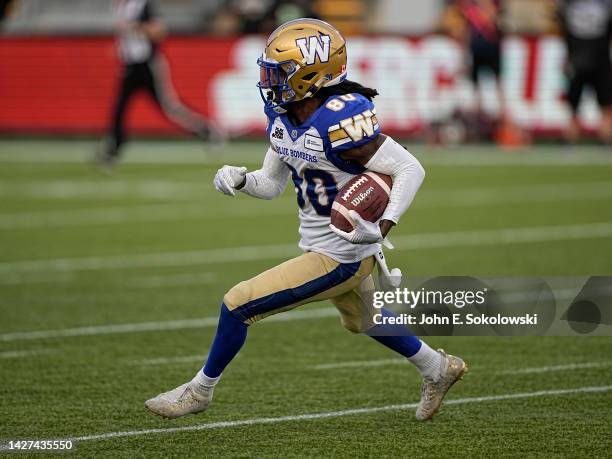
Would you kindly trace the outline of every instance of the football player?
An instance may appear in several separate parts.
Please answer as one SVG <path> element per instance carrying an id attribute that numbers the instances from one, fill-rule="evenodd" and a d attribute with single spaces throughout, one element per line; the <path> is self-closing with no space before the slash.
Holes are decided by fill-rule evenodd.
<path id="1" fill-rule="evenodd" d="M 343 326 L 353 333 L 366 333 L 379 343 L 404 356 L 417 368 L 423 377 L 421 399 L 415 414 L 418 420 L 428 420 L 435 414 L 448 390 L 468 369 L 462 359 L 433 349 L 398 325 L 374 325 L 373 316 L 378 312 L 387 317 L 394 315 L 390 310 L 375 310 L 368 292 L 374 289 L 372 272 L 385 237 L 411 203 L 424 178 L 424 170 L 415 158 L 391 138 L 381 133 L 372 99 L 377 95 L 377 91 L 347 80 L 347 52 L 344 37 L 330 24 L 315 19 L 300 19 L 284 23 L 272 33 L 258 62 L 261 71 L 259 85 L 269 122 L 267 132 L 271 143 L 260 170 L 249 172 L 243 167 L 223 166 L 213 179 L 217 190 L 232 197 L 238 192 L 262 199 L 271 199 L 281 195 L 290 177 L 296 189 L 299 209 L 302 254 L 231 288 L 223 298 L 217 331 L 204 367 L 191 381 L 146 401 L 145 406 L 154 413 L 167 418 L 174 418 L 204 410 L 211 404 L 214 389 L 223 371 L 245 343 L 249 326 L 268 316 L 292 309 L 306 303 L 328 299 L 337 307 Z M 356 175 L 368 170 L 390 175 L 393 179 L 390 202 L 378 223 L 363 220 L 356 212 L 350 213 L 356 227 L 350 232 L 343 232 L 330 225 L 331 207 L 338 189 Z"/>

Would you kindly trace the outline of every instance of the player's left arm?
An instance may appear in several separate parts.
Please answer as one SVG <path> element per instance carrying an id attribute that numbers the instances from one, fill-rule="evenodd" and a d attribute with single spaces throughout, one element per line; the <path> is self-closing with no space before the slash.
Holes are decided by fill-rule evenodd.
<path id="1" fill-rule="evenodd" d="M 345 151 L 340 154 L 342 159 L 357 162 L 369 170 L 392 176 L 393 184 L 389 202 L 379 222 L 380 230 L 383 237 L 387 235 L 391 228 L 396 224 L 412 202 L 425 177 L 425 171 L 418 160 L 402 146 L 384 134 L 380 134 L 371 141 L 357 147 Z"/>

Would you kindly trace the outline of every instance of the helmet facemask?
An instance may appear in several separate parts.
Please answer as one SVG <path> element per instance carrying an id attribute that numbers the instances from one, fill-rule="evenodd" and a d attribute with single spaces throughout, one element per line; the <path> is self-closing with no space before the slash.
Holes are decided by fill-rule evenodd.
<path id="1" fill-rule="evenodd" d="M 257 84 L 263 101 L 266 107 L 274 110 L 278 112 L 285 112 L 288 104 L 295 100 L 296 96 L 295 92 L 291 87 L 288 80 L 295 74 L 299 67 L 292 61 L 277 62 L 265 59 L 265 57 L 260 57 L 257 62 L 260 68 L 260 80 Z"/>

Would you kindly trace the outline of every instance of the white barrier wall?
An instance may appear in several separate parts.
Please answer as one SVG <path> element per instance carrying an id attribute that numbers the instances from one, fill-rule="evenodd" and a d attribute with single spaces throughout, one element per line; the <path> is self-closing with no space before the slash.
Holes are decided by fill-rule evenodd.
<path id="1" fill-rule="evenodd" d="M 433 121 L 447 117 L 457 110 L 468 110 L 475 107 L 477 99 L 471 84 L 464 75 L 466 58 L 460 46 L 446 37 L 432 36 L 417 40 L 395 37 L 357 37 L 348 39 L 349 78 L 378 89 L 381 95 L 376 98 L 377 111 L 384 129 L 407 133 L 412 132 Z M 569 111 L 564 101 L 565 77 L 562 70 L 565 58 L 565 47 L 557 37 L 536 38 L 508 37 L 504 44 L 502 89 L 510 114 L 519 124 L 536 132 L 555 132 L 561 130 L 569 118 Z M 234 68 L 224 70 L 215 75 L 209 88 L 209 95 L 214 101 L 214 115 L 222 124 L 235 131 L 249 130 L 261 122 L 261 100 L 253 89 L 258 77 L 258 68 L 253 65 L 255 57 L 261 53 L 265 42 L 262 38 L 248 37 L 235 42 L 231 50 L 231 62 Z M 581 108 L 582 120 L 587 128 L 593 128 L 600 117 L 593 95 L 586 91 Z M 494 80 L 490 79 L 481 87 L 480 96 L 485 109 L 494 113 L 498 108 Z"/>

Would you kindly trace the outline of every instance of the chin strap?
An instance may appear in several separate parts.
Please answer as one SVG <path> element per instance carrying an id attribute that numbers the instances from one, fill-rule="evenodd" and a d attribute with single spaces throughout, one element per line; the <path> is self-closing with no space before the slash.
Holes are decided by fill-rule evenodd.
<path id="1" fill-rule="evenodd" d="M 279 105 L 274 105 L 276 106 L 271 106 L 271 109 L 277 113 L 282 114 L 286 113 L 287 111 L 287 110 Z"/>

